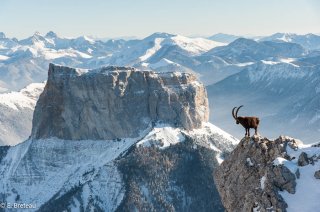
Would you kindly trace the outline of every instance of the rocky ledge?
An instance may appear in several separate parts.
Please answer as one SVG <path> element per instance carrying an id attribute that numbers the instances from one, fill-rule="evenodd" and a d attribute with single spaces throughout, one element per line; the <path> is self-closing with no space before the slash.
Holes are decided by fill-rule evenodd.
<path id="1" fill-rule="evenodd" d="M 261 137 L 243 138 L 235 149 L 230 155 L 215 171 L 215 182 L 221 197 L 222 202 L 227 211 L 258 211 L 262 212 L 271 211 L 314 211 L 313 209 L 318 208 L 316 198 L 318 197 L 317 188 L 320 188 L 320 182 L 317 178 L 318 162 L 320 158 L 320 148 L 315 145 L 305 145 L 300 141 L 289 137 L 281 136 L 277 139 L 271 140 Z M 299 189 L 296 188 L 299 183 Z"/>
<path id="2" fill-rule="evenodd" d="M 158 73 L 147 71 L 140 71 L 126 67 L 108 67 L 92 70 L 77 69 L 50 64 L 47 84 L 37 103 L 34 114 L 33 120 L 32 139 L 55 137 L 70 140 L 93 139 L 112 139 L 128 137 L 137 137 L 139 133 L 149 127 L 155 122 L 163 122 L 189 130 L 202 127 L 202 123 L 208 121 L 209 112 L 207 94 L 204 86 L 198 82 L 195 76 L 189 73 L 172 72 L 168 73 Z"/>

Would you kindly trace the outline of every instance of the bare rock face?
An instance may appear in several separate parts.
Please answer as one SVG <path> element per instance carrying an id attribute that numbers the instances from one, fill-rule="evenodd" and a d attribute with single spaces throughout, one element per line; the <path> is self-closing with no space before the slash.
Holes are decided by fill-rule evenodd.
<path id="1" fill-rule="evenodd" d="M 320 170 L 319 170 L 314 173 L 314 177 L 317 179 L 320 179 Z"/>
<path id="2" fill-rule="evenodd" d="M 307 154 L 304 152 L 302 152 L 299 157 L 298 164 L 300 166 L 305 166 L 309 164 L 309 160 Z"/>
<path id="3" fill-rule="evenodd" d="M 176 72 L 166 73 L 158 73 L 146 71 L 140 71 L 126 67 L 109 67 L 93 70 L 82 70 L 50 64 L 47 84 L 37 103 L 34 114 L 32 133 L 31 137 L 36 139 L 54 137 L 69 140 L 76 140 L 91 139 L 95 140 L 131 137 L 137 137 L 141 131 L 147 128 L 154 122 L 163 122 L 173 124 L 188 130 L 202 127 L 202 123 L 208 121 L 208 102 L 205 87 L 197 81 L 196 77 L 189 73 L 180 73 Z"/>
<path id="4" fill-rule="evenodd" d="M 278 192 L 285 190 L 293 195 L 296 190 L 296 180 L 299 176 L 299 169 L 295 170 L 290 170 L 286 166 L 281 164 L 282 160 L 288 163 L 293 159 L 287 154 L 286 149 L 289 148 L 295 150 L 298 142 L 294 139 L 282 136 L 275 140 L 270 140 L 261 137 L 249 138 L 243 138 L 237 147 L 215 172 L 216 185 L 221 197 L 223 204 L 227 211 L 237 211 L 242 212 L 251 211 L 286 211 L 287 204 Z"/>

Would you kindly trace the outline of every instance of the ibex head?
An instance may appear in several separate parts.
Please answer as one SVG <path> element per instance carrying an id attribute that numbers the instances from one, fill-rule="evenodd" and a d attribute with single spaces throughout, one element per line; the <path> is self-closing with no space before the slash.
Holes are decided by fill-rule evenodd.
<path id="1" fill-rule="evenodd" d="M 238 111 L 239 111 L 242 106 L 243 108 L 243 105 L 239 106 L 238 108 L 237 107 L 234 107 L 232 111 L 232 115 L 235 120 L 236 120 L 236 124 L 239 124 L 240 123 L 238 117 Z M 238 109 L 236 111 L 234 114 L 234 112 L 236 108 Z"/>

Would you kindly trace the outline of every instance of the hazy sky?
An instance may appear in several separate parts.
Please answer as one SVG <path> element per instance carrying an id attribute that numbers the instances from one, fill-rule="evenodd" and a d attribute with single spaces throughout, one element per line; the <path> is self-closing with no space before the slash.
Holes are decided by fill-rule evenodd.
<path id="1" fill-rule="evenodd" d="M 275 32 L 314 33 L 320 33 L 320 0 L 314 0 L 156 0 L 33 0 L 0 0 L 0 30 L 10 37 L 24 38 L 38 31 L 43 34 L 51 30 L 63 36 L 70 36 L 89 35 L 100 37 L 136 36 L 143 37 L 155 32 L 166 32 L 187 35 L 210 35 L 220 32 L 242 35 L 267 35 Z"/>

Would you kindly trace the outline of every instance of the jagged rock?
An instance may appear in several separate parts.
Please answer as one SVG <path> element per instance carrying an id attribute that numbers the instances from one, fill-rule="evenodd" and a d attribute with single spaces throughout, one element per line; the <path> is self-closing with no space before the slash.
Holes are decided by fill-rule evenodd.
<path id="1" fill-rule="evenodd" d="M 269 174 L 272 175 L 274 178 L 274 185 L 279 188 L 287 191 L 292 194 L 296 193 L 295 192 L 296 183 L 295 179 L 296 180 L 295 174 L 290 171 L 286 166 L 275 166 L 274 168 L 273 166 L 272 172 Z"/>
<path id="2" fill-rule="evenodd" d="M 172 124 L 190 130 L 202 127 L 202 123 L 208 121 L 208 102 L 205 87 L 199 83 L 194 75 L 187 73 L 158 73 L 147 71 L 138 71 L 133 68 L 123 67 L 109 67 L 93 70 L 82 70 L 50 64 L 47 84 L 37 103 L 34 114 L 32 133 L 31 137 L 36 139 L 54 137 L 71 140 L 88 139 L 112 139 L 138 136 L 140 131 L 150 127 L 151 123 L 158 121 Z"/>
<path id="3" fill-rule="evenodd" d="M 298 161 L 298 165 L 301 166 L 305 166 L 309 164 L 309 162 L 308 155 L 304 152 L 302 152 L 299 157 Z"/>
<path id="4" fill-rule="evenodd" d="M 259 139 L 252 137 L 248 143 L 247 138 L 242 139 L 236 148 L 214 173 L 217 187 L 226 210 L 232 212 L 234 211 L 245 212 L 259 209 L 260 212 L 272 211 L 286 211 L 287 205 L 278 192 L 285 190 L 290 193 L 295 193 L 296 181 L 296 176 L 297 170 L 294 172 L 281 163 L 277 163 L 277 161 L 287 161 L 284 157 L 287 155 L 286 150 L 287 145 L 295 150 L 297 148 L 289 143 L 294 144 L 293 139 L 286 137 L 280 137 L 275 140 L 270 140 L 266 138 L 259 137 Z M 250 160 L 250 165 L 248 165 L 248 157 Z"/>
<path id="5" fill-rule="evenodd" d="M 282 140 L 280 141 L 287 142 L 287 145 L 292 148 L 292 149 L 297 150 L 299 145 L 303 144 L 302 143 L 300 140 L 296 139 L 286 136 L 281 136 L 278 138 Z"/>
<path id="6" fill-rule="evenodd" d="M 319 170 L 314 173 L 314 177 L 317 179 L 320 179 L 320 170 Z"/>
<path id="7" fill-rule="evenodd" d="M 312 147 L 320 147 L 320 143 L 316 143 L 318 144 L 313 144 Z"/>

